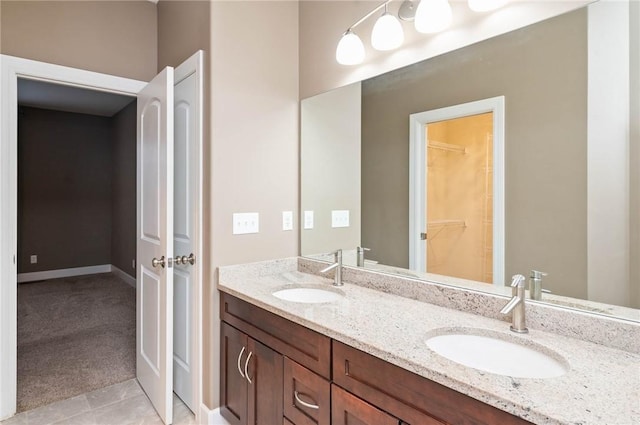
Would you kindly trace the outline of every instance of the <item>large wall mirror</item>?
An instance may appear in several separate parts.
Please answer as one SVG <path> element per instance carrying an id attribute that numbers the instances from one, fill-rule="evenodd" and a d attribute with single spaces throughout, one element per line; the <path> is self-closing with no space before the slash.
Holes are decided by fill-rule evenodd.
<path id="1" fill-rule="evenodd" d="M 330 260 L 326 253 L 341 248 L 347 265 L 509 295 L 508 281 L 513 274 L 531 275 L 533 270 L 543 272 L 541 301 L 632 320 L 640 320 L 640 139 L 638 132 L 640 69 L 639 14 L 629 2 L 597 2 L 587 7 L 302 101 L 301 190 L 301 255 Z M 366 247 L 364 263 L 358 260 L 357 247 Z"/>

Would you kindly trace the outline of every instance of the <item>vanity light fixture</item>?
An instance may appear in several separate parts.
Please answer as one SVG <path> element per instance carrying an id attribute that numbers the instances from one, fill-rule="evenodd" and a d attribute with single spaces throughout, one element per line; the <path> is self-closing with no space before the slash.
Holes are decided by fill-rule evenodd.
<path id="1" fill-rule="evenodd" d="M 391 0 L 386 0 L 353 24 L 344 32 L 337 46 L 336 53 L 336 61 L 343 65 L 356 65 L 362 63 L 365 57 L 365 48 L 359 36 L 354 32 L 354 28 L 384 7 L 384 12 L 377 20 L 373 28 L 371 36 L 371 44 L 374 49 L 382 51 L 392 50 L 400 46 L 404 40 L 404 34 L 401 23 L 395 16 L 388 12 L 388 5 Z M 414 0 L 406 0 L 399 6 L 398 17 L 404 21 L 414 21 L 414 26 L 419 33 L 434 33 L 442 31 L 449 27 L 452 23 L 453 13 L 449 0 L 422 0 L 418 2 Z M 484 12 L 496 9 L 506 4 L 510 0 L 468 0 L 469 8 L 477 12 Z"/>
<path id="2" fill-rule="evenodd" d="M 485 12 L 489 11 L 494 10 L 503 6 L 507 3 L 507 0 L 468 0 L 468 5 L 470 9 L 476 12 Z"/>
<path id="3" fill-rule="evenodd" d="M 404 40 L 404 34 L 401 23 L 399 21 L 396 17 L 388 12 L 387 8 L 388 2 L 384 3 L 384 12 L 377 20 L 373 28 L 371 36 L 371 43 L 373 48 L 377 50 L 384 51 L 392 50 L 400 46 Z"/>
<path id="4" fill-rule="evenodd" d="M 421 0 L 421 1 L 417 8 L 414 22 L 416 30 L 421 33 L 434 33 L 439 32 L 449 27 L 452 21 L 452 10 L 448 0 Z"/>
<path id="5" fill-rule="evenodd" d="M 343 35 L 338 44 L 336 52 L 336 58 L 337 62 L 343 65 L 355 65 L 363 62 L 365 55 L 364 46 L 360 38 L 349 28 Z"/>

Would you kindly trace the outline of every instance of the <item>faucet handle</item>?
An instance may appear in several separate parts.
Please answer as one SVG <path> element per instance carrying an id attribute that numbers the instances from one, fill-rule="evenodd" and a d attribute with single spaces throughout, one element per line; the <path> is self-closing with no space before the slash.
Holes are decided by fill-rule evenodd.
<path id="1" fill-rule="evenodd" d="M 358 252 L 365 251 L 370 251 L 371 249 L 360 246 L 358 246 L 357 249 Z"/>
<path id="2" fill-rule="evenodd" d="M 525 278 L 524 276 L 520 274 L 517 274 L 512 276 L 512 281 L 510 286 L 513 288 L 520 287 L 524 287 Z"/>
<path id="3" fill-rule="evenodd" d="M 535 270 L 531 270 L 531 275 L 529 276 L 533 279 L 540 279 L 548 275 L 546 272 L 543 272 Z"/>

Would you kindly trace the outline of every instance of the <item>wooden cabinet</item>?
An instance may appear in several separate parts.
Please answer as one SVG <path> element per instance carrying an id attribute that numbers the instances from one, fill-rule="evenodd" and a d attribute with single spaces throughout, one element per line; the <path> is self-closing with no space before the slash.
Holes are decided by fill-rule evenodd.
<path id="1" fill-rule="evenodd" d="M 427 379 L 373 356 L 334 340 L 333 345 L 333 381 L 348 391 L 399 418 L 406 423 L 416 425 L 462 424 L 487 425 L 523 425 L 529 422 Z"/>
<path id="2" fill-rule="evenodd" d="M 400 420 L 373 406 L 333 384 L 331 389 L 332 407 L 332 425 L 400 425 Z"/>
<path id="3" fill-rule="evenodd" d="M 223 293 L 221 297 L 221 413 L 233 425 L 370 425 L 441 425 L 445 424 L 476 425 L 523 425 L 529 422 L 344 344 L 241 300 Z"/>
<path id="4" fill-rule="evenodd" d="M 282 405 L 282 391 L 273 391 L 283 387 L 283 356 L 227 324 L 223 323 L 221 331 L 221 414 L 233 425 L 269 425 L 279 423 L 283 416 Z"/>
<path id="5" fill-rule="evenodd" d="M 284 366 L 284 414 L 294 425 L 330 425 L 331 421 L 331 395 L 330 382 L 293 361 L 285 357 Z"/>

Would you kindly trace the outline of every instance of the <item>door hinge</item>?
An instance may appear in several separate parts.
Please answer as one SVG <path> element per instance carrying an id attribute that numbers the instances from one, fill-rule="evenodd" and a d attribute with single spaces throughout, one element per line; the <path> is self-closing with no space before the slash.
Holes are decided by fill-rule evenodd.
<path id="1" fill-rule="evenodd" d="M 420 233 L 420 236 L 421 240 L 427 240 L 427 233 Z"/>

